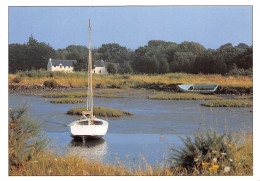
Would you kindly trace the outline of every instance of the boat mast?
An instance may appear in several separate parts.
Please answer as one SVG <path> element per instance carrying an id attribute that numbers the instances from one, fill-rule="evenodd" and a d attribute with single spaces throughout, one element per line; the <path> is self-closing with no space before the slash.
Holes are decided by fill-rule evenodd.
<path id="1" fill-rule="evenodd" d="M 88 92 L 90 104 L 90 112 L 91 112 L 90 116 L 90 120 L 92 121 L 93 115 L 93 97 L 92 82 L 92 62 L 91 47 L 91 33 L 90 18 L 89 21 L 89 79 L 88 77 L 89 81 L 88 79 L 89 84 L 89 88 Z"/>

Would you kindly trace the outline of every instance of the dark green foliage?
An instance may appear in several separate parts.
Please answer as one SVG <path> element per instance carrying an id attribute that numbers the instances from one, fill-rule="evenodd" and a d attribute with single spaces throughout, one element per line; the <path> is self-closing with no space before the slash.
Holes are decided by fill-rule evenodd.
<path id="1" fill-rule="evenodd" d="M 92 50 L 93 66 L 95 65 L 95 60 L 103 60 L 106 62 L 119 64 L 116 68 L 109 68 L 110 73 L 115 74 L 115 69 L 117 69 L 119 74 L 132 73 L 161 74 L 173 72 L 199 73 L 210 74 L 217 74 L 228 75 L 233 68 L 234 63 L 240 70 L 240 72 L 244 71 L 246 75 L 250 74 L 252 72 L 253 56 L 253 48 L 243 43 L 234 46 L 230 43 L 220 46 L 217 50 L 207 49 L 198 43 L 185 41 L 179 44 L 172 42 L 168 42 L 161 40 L 150 40 L 148 44 L 133 51 L 116 43 L 112 43 L 104 44 L 100 47 Z M 77 60 L 77 64 L 74 65 L 74 71 L 86 71 L 88 63 L 88 53 L 89 51 L 87 47 L 78 45 L 71 45 L 63 49 L 54 50 L 52 47 L 44 43 L 40 43 L 31 36 L 29 39 L 28 43 L 22 45 L 18 44 L 9 44 L 9 72 L 14 73 L 20 70 L 46 69 L 49 58 L 70 59 Z"/>
<path id="2" fill-rule="evenodd" d="M 50 88 L 57 88 L 58 87 L 58 83 L 54 80 L 48 80 L 50 81 L 45 81 L 44 83 L 45 87 Z"/>
<path id="3" fill-rule="evenodd" d="M 22 106 L 20 106 L 16 109 L 9 108 L 9 125 L 8 130 L 9 128 L 9 166 L 13 166 L 19 168 L 23 166 L 26 162 L 32 159 L 32 158 L 43 150 L 47 144 L 47 139 L 43 133 L 41 131 L 41 125 L 34 121 L 29 121 L 27 117 L 28 111 L 28 106 L 27 108 L 25 104 Z"/>
<path id="4" fill-rule="evenodd" d="M 184 144 L 184 147 L 180 148 L 171 148 L 173 152 L 171 156 L 171 160 L 175 161 L 175 166 L 181 166 L 185 168 L 189 171 L 196 167 L 200 167 L 202 163 L 210 163 L 214 162 L 220 162 L 225 165 L 233 167 L 235 169 L 232 161 L 233 159 L 233 155 L 232 144 L 239 142 L 233 138 L 231 132 L 229 134 L 225 133 L 220 135 L 215 131 L 207 131 L 204 133 L 200 133 L 193 138 L 193 139 L 186 135 L 186 139 L 180 137 Z"/>
<path id="5" fill-rule="evenodd" d="M 133 71 L 131 66 L 127 64 L 128 65 L 124 65 L 120 66 L 119 70 L 118 71 L 119 74 L 131 74 Z"/>
<path id="6" fill-rule="evenodd" d="M 117 71 L 114 65 L 115 64 L 110 63 L 107 68 L 108 73 L 111 74 L 116 74 Z"/>
<path id="7" fill-rule="evenodd" d="M 231 67 L 233 68 L 229 71 L 228 75 L 237 76 L 235 77 L 242 76 L 253 76 L 253 69 L 251 68 L 247 69 L 249 70 L 245 70 L 242 68 L 238 68 L 236 64 L 235 64 Z"/>
<path id="8" fill-rule="evenodd" d="M 10 44 L 9 47 L 9 71 L 10 73 L 14 73 L 20 70 L 30 70 L 34 68 L 37 69 L 43 68 L 46 69 L 49 57 L 50 58 L 57 58 L 57 52 L 50 46 L 45 43 L 41 42 L 40 43 L 31 36 L 26 44 L 21 45 L 19 44 Z"/>

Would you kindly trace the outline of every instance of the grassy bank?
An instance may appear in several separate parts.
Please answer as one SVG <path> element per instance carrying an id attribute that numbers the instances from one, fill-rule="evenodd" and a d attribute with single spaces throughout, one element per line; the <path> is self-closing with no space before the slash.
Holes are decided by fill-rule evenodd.
<path id="1" fill-rule="evenodd" d="M 201 105 L 209 107 L 251 107 L 253 106 L 253 102 L 249 100 L 212 100 L 214 101 L 210 101 L 202 104 Z"/>
<path id="2" fill-rule="evenodd" d="M 252 82 L 252 77 L 246 76 L 235 77 L 231 76 L 226 77 L 221 75 L 211 75 L 197 74 L 175 73 L 168 73 L 170 74 L 158 75 L 103 75 L 93 74 L 93 86 L 97 88 L 148 88 L 161 90 L 174 89 L 176 84 L 218 84 L 223 87 L 233 87 L 252 88 L 253 80 Z M 56 82 L 59 85 L 68 85 L 75 88 L 83 88 L 88 86 L 87 78 L 87 74 L 83 72 L 68 73 L 60 72 L 49 72 L 40 70 L 38 71 L 32 71 L 22 72 L 15 74 L 9 74 L 9 83 L 24 84 L 28 83 L 37 84 L 52 80 Z"/>
<path id="3" fill-rule="evenodd" d="M 54 92 L 50 93 L 46 93 L 41 95 L 42 97 L 49 98 L 78 98 L 87 97 L 87 92 Z M 106 94 L 95 94 L 92 96 L 97 97 L 114 98 L 122 98 L 122 96 L 120 96 L 112 94 L 104 93 Z"/>
<path id="4" fill-rule="evenodd" d="M 130 115 L 132 115 L 132 113 L 127 111 L 123 111 L 115 109 L 110 108 L 96 107 L 92 108 L 94 109 L 94 114 L 95 116 L 106 117 L 120 117 Z M 81 112 L 86 110 L 86 107 L 75 107 L 77 108 L 73 108 L 67 111 L 67 114 L 74 115 L 81 115 Z"/>
<path id="5" fill-rule="evenodd" d="M 195 93 L 177 93 L 173 94 L 161 94 L 150 96 L 148 96 L 149 99 L 162 100 L 216 100 L 223 99 L 223 98 L 211 95 L 206 95 Z"/>
<path id="6" fill-rule="evenodd" d="M 58 99 L 54 99 L 50 101 L 50 103 L 55 104 L 70 104 L 85 103 L 86 101 L 86 100 L 78 98 L 56 98 Z"/>

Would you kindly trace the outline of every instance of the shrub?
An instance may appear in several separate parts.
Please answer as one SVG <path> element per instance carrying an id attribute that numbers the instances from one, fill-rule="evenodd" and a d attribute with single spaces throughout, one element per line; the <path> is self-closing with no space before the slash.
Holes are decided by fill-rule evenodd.
<path id="1" fill-rule="evenodd" d="M 49 80 L 44 82 L 45 87 L 50 88 L 54 88 L 58 87 L 58 83 L 54 80 Z"/>
<path id="2" fill-rule="evenodd" d="M 235 170 L 235 166 L 233 162 L 235 152 L 240 150 L 244 147 L 237 148 L 236 145 L 239 139 L 234 139 L 230 131 L 230 134 L 225 133 L 221 135 L 217 134 L 216 131 L 211 132 L 207 131 L 204 133 L 200 133 L 194 137 L 193 141 L 188 135 L 185 140 L 184 138 L 180 137 L 183 142 L 185 146 L 178 149 L 172 148 L 173 153 L 171 156 L 171 160 L 175 161 L 175 166 L 185 167 L 190 173 L 196 169 L 203 170 L 203 167 L 207 167 L 211 171 L 217 170 L 223 166 L 227 166 Z"/>
<path id="3" fill-rule="evenodd" d="M 16 109 L 9 108 L 9 135 L 8 133 L 9 140 L 8 138 L 9 144 L 9 168 L 13 167 L 17 168 L 21 168 L 24 164 L 30 160 L 39 153 L 42 152 L 47 143 L 47 139 L 41 132 L 41 127 L 43 126 L 34 121 L 29 121 L 27 117 L 26 116 L 28 112 L 28 106 L 27 108 L 25 104 L 22 106 L 20 106 Z"/>
<path id="4" fill-rule="evenodd" d="M 21 77 L 16 77 L 11 81 L 14 83 L 20 83 L 22 79 Z"/>

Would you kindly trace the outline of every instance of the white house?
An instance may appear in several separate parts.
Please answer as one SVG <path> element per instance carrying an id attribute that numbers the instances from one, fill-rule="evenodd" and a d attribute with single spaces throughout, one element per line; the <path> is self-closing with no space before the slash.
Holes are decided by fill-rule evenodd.
<path id="1" fill-rule="evenodd" d="M 58 71 L 73 72 L 74 70 L 74 66 L 75 65 L 72 65 L 77 63 L 77 60 L 58 60 L 52 59 L 50 58 L 47 65 L 47 70 L 50 71 Z"/>
<path id="2" fill-rule="evenodd" d="M 95 61 L 94 63 L 94 67 L 92 71 L 92 73 L 99 74 L 108 74 L 107 69 L 107 64 L 109 63 L 107 63 L 102 60 L 100 61 Z"/>

